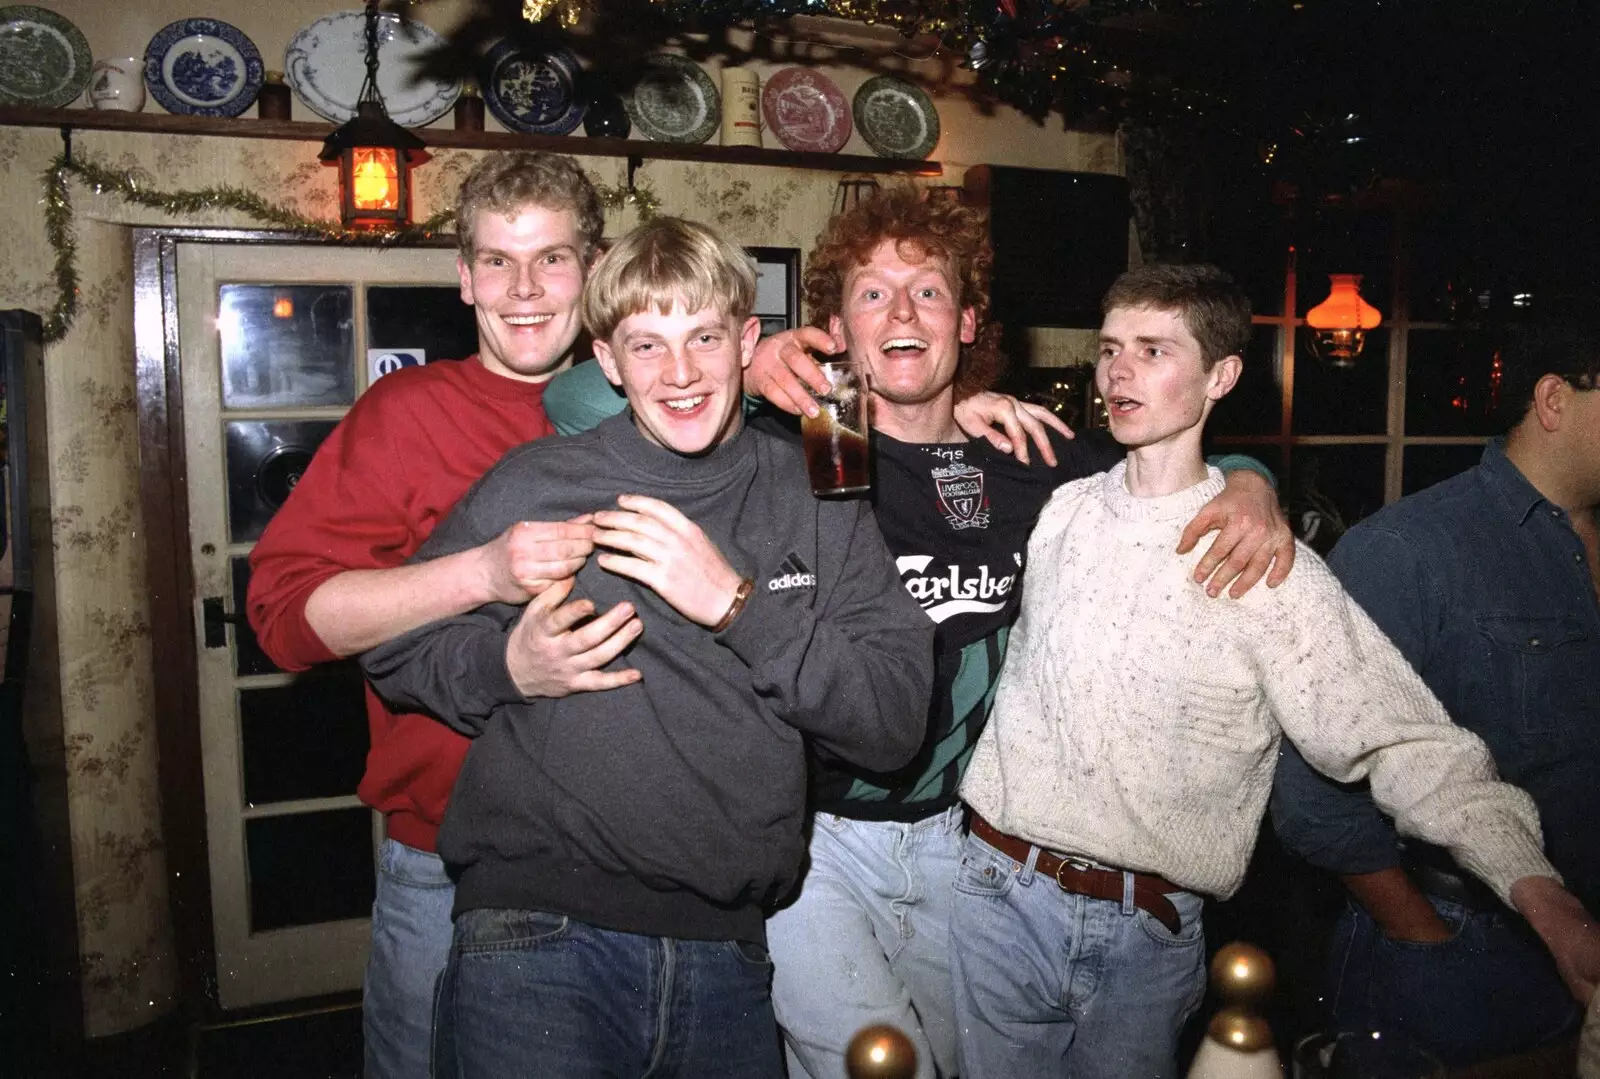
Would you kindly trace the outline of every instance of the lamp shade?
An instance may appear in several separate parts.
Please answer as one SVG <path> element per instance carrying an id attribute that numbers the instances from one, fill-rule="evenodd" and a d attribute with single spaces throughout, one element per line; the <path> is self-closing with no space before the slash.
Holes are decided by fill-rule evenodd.
<path id="1" fill-rule="evenodd" d="M 1306 324 L 1317 330 L 1370 330 L 1380 325 L 1382 320 L 1381 312 L 1363 299 L 1360 293 L 1361 274 L 1330 274 L 1331 289 L 1328 297 L 1308 311 L 1305 319 Z"/>
<path id="2" fill-rule="evenodd" d="M 1305 322 L 1314 332 L 1314 348 L 1318 355 L 1335 366 L 1344 367 L 1351 366 L 1364 348 L 1365 332 L 1380 326 L 1382 319 L 1381 312 L 1362 298 L 1359 288 L 1362 277 L 1356 274 L 1329 274 L 1331 287 L 1329 296 L 1306 313 Z"/>

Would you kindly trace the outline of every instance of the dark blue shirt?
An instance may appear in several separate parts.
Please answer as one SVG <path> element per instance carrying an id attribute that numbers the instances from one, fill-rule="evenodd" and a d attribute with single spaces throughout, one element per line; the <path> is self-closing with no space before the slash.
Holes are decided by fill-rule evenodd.
<path id="1" fill-rule="evenodd" d="M 1332 551 L 1329 564 L 1349 592 L 1395 643 L 1459 725 L 1476 732 L 1488 745 L 1504 779 L 1528 791 L 1539 807 L 1547 855 L 1588 909 L 1600 913 L 1600 611 L 1582 543 L 1565 512 L 1545 499 L 1512 464 L 1499 440 L 1488 445 L 1477 467 L 1389 506 L 1351 528 Z M 1375 872 L 1400 863 L 1395 835 L 1363 788 L 1340 787 L 1313 771 L 1285 740 L 1272 801 L 1273 823 L 1286 846 L 1314 864 L 1342 874 Z"/>

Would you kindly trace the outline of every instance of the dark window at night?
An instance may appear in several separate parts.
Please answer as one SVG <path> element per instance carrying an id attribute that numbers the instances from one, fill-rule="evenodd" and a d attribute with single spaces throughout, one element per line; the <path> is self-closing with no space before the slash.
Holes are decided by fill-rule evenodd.
<path id="1" fill-rule="evenodd" d="M 1279 332 L 1277 326 L 1256 325 L 1247 349 L 1240 378 L 1232 391 L 1217 404 L 1207 425 L 1207 432 L 1213 436 L 1275 434 L 1281 426 L 1281 390 L 1277 375 L 1277 365 Z"/>
<path id="2" fill-rule="evenodd" d="M 1342 531 L 1384 505 L 1384 479 L 1385 447 L 1380 445 L 1294 447 L 1291 452 L 1291 475 L 1286 499 L 1291 515 L 1291 523 L 1298 534 L 1320 552 L 1326 552 Z"/>
<path id="3" fill-rule="evenodd" d="M 353 794 L 362 774 L 369 743 L 363 679 L 355 660 L 323 665 L 300 675 L 286 685 L 238 690 L 244 769 L 244 799 L 251 805 Z"/>
<path id="4" fill-rule="evenodd" d="M 1419 330 L 1409 333 L 1406 402 L 1406 434 L 1411 435 L 1491 435 L 1501 433 L 1505 425 L 1498 417 L 1499 395 L 1498 351 L 1491 335 L 1471 331 Z"/>
<path id="5" fill-rule="evenodd" d="M 1388 331 L 1382 327 L 1366 334 L 1366 343 L 1362 355 L 1350 367 L 1337 367 L 1312 355 L 1309 331 L 1302 329 L 1298 333 L 1294 391 L 1294 435 L 1379 435 L 1386 431 L 1388 368 Z"/>
<path id="6" fill-rule="evenodd" d="M 375 892 L 372 813 L 363 806 L 345 810 L 253 819 L 246 822 L 251 927 L 253 932 L 369 917 Z"/>
<path id="7" fill-rule="evenodd" d="M 366 288 L 368 347 L 372 349 L 423 349 L 428 362 L 444 359 L 463 359 L 477 352 L 477 335 L 474 308 L 462 302 L 459 288 L 435 286 L 370 286 Z"/>

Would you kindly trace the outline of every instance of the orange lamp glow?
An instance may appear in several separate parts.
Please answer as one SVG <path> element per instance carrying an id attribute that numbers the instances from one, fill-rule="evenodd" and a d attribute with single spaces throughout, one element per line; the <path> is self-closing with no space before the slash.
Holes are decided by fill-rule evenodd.
<path id="1" fill-rule="evenodd" d="M 366 77 L 359 93 L 354 116 L 329 134 L 318 157 L 325 163 L 338 166 L 341 220 L 347 229 L 396 229 L 410 223 L 410 168 L 426 160 L 424 141 L 389 118 L 377 85 L 380 11 L 379 0 L 365 0 Z"/>
<path id="2" fill-rule="evenodd" d="M 352 187 L 354 206 L 358 213 L 398 210 L 400 203 L 397 158 L 397 150 L 385 147 L 361 147 L 353 150 Z"/>
<path id="3" fill-rule="evenodd" d="M 278 295 L 274 300 L 272 311 L 274 317 L 280 319 L 288 319 L 294 316 L 294 306 L 292 298 L 286 295 Z"/>
<path id="4" fill-rule="evenodd" d="M 1365 332 L 1380 326 L 1382 319 L 1381 312 L 1362 298 L 1359 288 L 1363 276 L 1354 274 L 1329 274 L 1331 287 L 1329 297 L 1308 311 L 1305 322 L 1314 332 L 1314 346 L 1317 354 L 1337 367 L 1351 366 L 1364 348 Z"/>

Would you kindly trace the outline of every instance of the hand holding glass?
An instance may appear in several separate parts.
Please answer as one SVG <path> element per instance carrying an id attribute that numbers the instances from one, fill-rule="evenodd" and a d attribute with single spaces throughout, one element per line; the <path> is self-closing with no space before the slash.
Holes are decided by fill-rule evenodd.
<path id="1" fill-rule="evenodd" d="M 801 417 L 802 439 L 813 493 L 819 497 L 858 493 L 870 490 L 870 462 L 868 453 L 869 413 L 869 377 L 865 366 L 854 362 L 833 362 L 818 365 L 830 383 L 827 392 L 809 391 L 820 409 L 818 417 Z"/>

